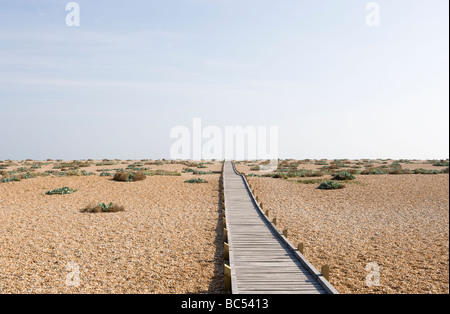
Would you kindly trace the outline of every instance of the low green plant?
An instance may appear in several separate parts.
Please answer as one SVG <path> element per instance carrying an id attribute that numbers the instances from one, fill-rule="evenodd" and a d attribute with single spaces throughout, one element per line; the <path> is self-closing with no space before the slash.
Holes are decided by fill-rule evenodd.
<path id="1" fill-rule="evenodd" d="M 15 176 L 11 177 L 2 178 L 0 181 L 0 183 L 4 183 L 15 182 L 21 181 L 21 179 Z"/>
<path id="2" fill-rule="evenodd" d="M 49 191 L 46 192 L 47 195 L 60 195 L 71 194 L 78 191 L 77 189 L 72 189 L 68 187 L 62 187 L 64 188 L 59 188 Z"/>
<path id="3" fill-rule="evenodd" d="M 416 174 L 430 175 L 434 175 L 444 173 L 445 170 L 428 170 L 420 168 L 418 169 L 413 170 L 413 173 Z"/>
<path id="4" fill-rule="evenodd" d="M 388 172 L 386 171 L 384 171 L 378 168 L 372 168 L 364 170 L 363 170 L 359 173 L 362 175 L 381 175 L 388 174 Z"/>
<path id="5" fill-rule="evenodd" d="M 346 186 L 344 185 L 334 181 L 323 181 L 318 187 L 318 189 L 325 190 L 329 190 L 342 189 Z"/>
<path id="6" fill-rule="evenodd" d="M 199 178 L 194 178 L 196 179 L 190 179 L 183 182 L 187 183 L 207 183 L 207 181 L 203 179 Z"/>
<path id="7" fill-rule="evenodd" d="M 195 175 L 208 175 L 215 174 L 211 171 L 197 171 L 197 170 L 192 173 Z"/>
<path id="8" fill-rule="evenodd" d="M 297 182 L 301 184 L 319 184 L 323 182 L 323 180 L 321 179 L 311 179 L 307 180 L 298 180 Z"/>
<path id="9" fill-rule="evenodd" d="M 175 171 L 175 172 L 163 170 L 162 169 L 158 169 L 158 170 L 147 171 L 143 172 L 145 175 L 152 176 L 156 175 L 159 176 L 181 176 L 181 173 Z"/>
<path id="10" fill-rule="evenodd" d="M 22 172 L 20 173 L 27 172 L 28 172 L 32 170 L 31 168 L 24 167 L 20 167 L 15 170 L 17 172 Z"/>
<path id="11" fill-rule="evenodd" d="M 348 172 L 339 172 L 332 174 L 332 180 L 345 181 L 354 180 L 357 178 L 354 175 Z"/>
<path id="12" fill-rule="evenodd" d="M 87 172 L 83 170 L 82 172 L 81 170 L 81 176 L 93 176 L 97 174 L 91 172 Z"/>
<path id="13" fill-rule="evenodd" d="M 111 202 L 111 203 L 108 204 L 104 203 L 100 203 L 96 205 L 92 206 L 92 205 L 85 208 L 81 210 L 81 212 L 86 213 L 105 213 L 118 212 L 125 211 L 125 208 L 122 206 L 120 206 Z"/>
<path id="14" fill-rule="evenodd" d="M 299 176 L 302 177 L 320 177 L 324 176 L 324 173 L 320 171 L 308 170 L 304 171 L 299 172 Z"/>
<path id="15" fill-rule="evenodd" d="M 286 174 L 280 173 L 272 173 L 270 174 L 264 174 L 263 177 L 269 177 L 277 179 L 288 179 L 288 176 Z"/>
<path id="16" fill-rule="evenodd" d="M 99 163 L 94 164 L 96 165 L 94 166 L 104 166 L 115 165 L 116 163 L 112 161 L 103 161 Z"/>
<path id="17" fill-rule="evenodd" d="M 395 175 L 409 174 L 413 173 L 409 170 L 400 168 L 392 168 L 388 170 L 388 174 Z"/>
<path id="18" fill-rule="evenodd" d="M 73 171 L 62 171 L 58 173 L 58 176 L 62 177 L 65 176 L 80 176 L 81 174 L 82 173 L 76 170 L 71 170 Z"/>

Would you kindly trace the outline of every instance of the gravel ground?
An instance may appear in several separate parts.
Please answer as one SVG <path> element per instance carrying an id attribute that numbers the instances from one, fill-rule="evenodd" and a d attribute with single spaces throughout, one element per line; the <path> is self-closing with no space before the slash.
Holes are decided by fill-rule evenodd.
<path id="1" fill-rule="evenodd" d="M 400 175 L 358 176 L 357 180 L 347 184 L 346 189 L 327 191 L 316 189 L 317 185 L 300 184 L 295 181 L 267 178 L 248 178 L 265 209 L 270 209 L 270 218 L 277 217 L 281 222 L 280 229 L 288 228 L 291 241 L 295 244 L 304 242 L 306 258 L 320 271 L 322 265 L 330 264 L 331 283 L 342 293 L 449 293 L 449 174 L 441 175 Z M 368 275 L 376 268 L 365 270 L 369 263 L 379 264 L 379 286 L 367 286 L 366 279 L 376 278 Z"/>
<path id="2" fill-rule="evenodd" d="M 0 184 L 0 293 L 223 293 L 223 256 L 219 215 L 219 174 L 198 176 L 183 172 L 182 176 L 152 176 L 143 181 L 128 183 L 110 181 L 110 177 L 42 177 Z M 292 243 L 304 242 L 306 249 L 305 256 L 319 269 L 324 264 L 331 265 L 331 282 L 342 293 L 449 293 L 449 175 L 382 175 L 378 176 L 360 176 L 343 190 L 325 191 L 315 189 L 317 185 L 300 184 L 292 179 L 253 178 L 249 179 L 266 209 L 271 209 L 271 217 L 281 218 L 281 228 L 288 227 Z M 112 202 L 125 206 L 126 211 L 117 213 L 84 214 L 79 211 L 91 203 Z M 165 162 L 161 165 L 149 164 L 145 168 L 181 172 L 186 168 L 197 169 L 196 165 Z M 367 263 L 377 263 L 380 268 L 380 286 L 367 287 L 366 278 L 371 270 L 366 270 Z M 125 168 L 134 161 L 115 161 L 115 165 L 92 166 L 80 169 L 99 173 L 101 169 Z M 45 191 L 64 186 L 79 189 L 75 194 L 48 196 Z M 417 160 L 403 168 L 444 169 Z M 191 177 L 202 177 L 210 182 L 206 184 L 187 184 L 183 181 Z M 222 165 L 214 162 L 201 171 L 220 171 Z M 16 166 L 8 166 L 6 172 L 33 163 L 15 162 Z M 321 165 L 300 164 L 299 169 L 319 169 Z M 53 170 L 54 161 L 36 171 Z M 251 166 L 239 164 L 238 169 L 249 173 Z"/>
<path id="3" fill-rule="evenodd" d="M 185 176 L 177 177 L 152 176 L 143 181 L 129 183 L 112 181 L 107 177 L 41 177 L 15 182 L 0 184 L 0 293 L 221 293 L 223 289 L 223 254 L 221 240 L 221 223 L 219 226 L 219 174 L 204 176 L 209 182 L 205 184 L 187 184 Z M 114 213 L 87 214 L 79 212 L 89 203 L 112 202 L 125 206 L 126 212 Z M 75 194 L 46 196 L 45 191 L 65 186 L 78 189 Z"/>

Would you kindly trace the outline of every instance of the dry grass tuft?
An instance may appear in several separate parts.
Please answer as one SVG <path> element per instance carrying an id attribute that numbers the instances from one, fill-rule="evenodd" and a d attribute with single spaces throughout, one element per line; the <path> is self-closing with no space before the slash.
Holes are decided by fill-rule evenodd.
<path id="1" fill-rule="evenodd" d="M 142 181 L 146 179 L 146 175 L 144 173 L 140 172 L 135 172 L 133 176 L 132 181 Z"/>
<path id="2" fill-rule="evenodd" d="M 121 181 L 125 182 L 129 180 L 130 174 L 126 172 L 119 172 L 114 175 L 113 180 L 117 181 Z"/>
<path id="3" fill-rule="evenodd" d="M 146 175 L 144 173 L 140 172 L 128 173 L 130 172 L 119 172 L 114 175 L 113 180 L 118 181 L 125 182 L 129 182 L 142 181 L 146 179 Z"/>
<path id="4" fill-rule="evenodd" d="M 80 211 L 83 213 L 103 213 L 108 212 L 106 213 L 116 212 L 120 212 L 125 211 L 125 207 L 115 204 L 111 203 L 109 204 L 102 203 L 94 205 L 90 205 Z"/>

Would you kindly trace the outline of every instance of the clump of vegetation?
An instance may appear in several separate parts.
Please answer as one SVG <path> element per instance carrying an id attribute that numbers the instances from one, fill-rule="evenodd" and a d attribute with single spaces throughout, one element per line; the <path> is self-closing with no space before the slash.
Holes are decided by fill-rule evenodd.
<path id="1" fill-rule="evenodd" d="M 114 204 L 112 202 L 108 204 L 104 203 L 100 203 L 96 205 L 93 206 L 91 205 L 81 210 L 81 212 L 86 213 L 103 213 L 120 212 L 125 211 L 125 207 Z"/>
<path id="2" fill-rule="evenodd" d="M 146 175 L 144 173 L 140 172 L 135 172 L 130 174 L 130 178 L 133 182 L 138 181 L 142 181 L 146 179 Z"/>
<path id="3" fill-rule="evenodd" d="M 447 161 L 440 161 L 433 163 L 433 166 L 440 167 L 447 167 L 449 166 L 449 162 Z"/>
<path id="4" fill-rule="evenodd" d="M 207 183 L 207 181 L 203 179 L 199 178 L 194 178 L 196 179 L 190 179 L 183 182 L 187 183 Z"/>
<path id="5" fill-rule="evenodd" d="M 192 173 L 195 175 L 208 175 L 215 174 L 211 171 L 197 171 L 197 170 Z"/>
<path id="6" fill-rule="evenodd" d="M 117 164 L 113 161 L 103 160 L 105 161 L 99 162 L 101 163 L 96 163 L 95 166 L 108 166 Z"/>
<path id="7" fill-rule="evenodd" d="M 283 168 L 287 169 L 296 170 L 300 164 L 301 162 L 291 159 L 287 159 L 289 160 L 284 160 L 279 162 L 279 169 L 283 169 Z M 270 160 L 265 162 L 268 164 L 270 164 Z"/>
<path id="8" fill-rule="evenodd" d="M 126 182 L 129 181 L 130 176 L 129 173 L 125 172 L 119 172 L 114 175 L 113 180 L 118 181 Z"/>
<path id="9" fill-rule="evenodd" d="M 320 169 L 323 171 L 333 170 L 337 170 L 341 168 L 339 165 L 333 164 L 329 164 L 331 165 L 321 167 Z"/>
<path id="10" fill-rule="evenodd" d="M 284 179 L 300 177 L 300 178 L 305 177 L 320 177 L 324 176 L 324 173 L 320 171 L 306 170 L 300 170 L 294 169 L 296 170 L 288 169 L 278 169 L 278 172 L 262 175 L 265 177 L 279 178 Z"/>
<path id="11" fill-rule="evenodd" d="M 448 173 L 448 168 L 443 170 L 428 170 L 420 168 L 418 169 L 413 170 L 413 173 L 416 174 L 433 175 L 439 174 Z"/>
<path id="12" fill-rule="evenodd" d="M 297 182 L 301 184 L 319 184 L 323 182 L 323 180 L 321 179 L 311 179 L 307 180 L 298 180 Z"/>
<path id="13" fill-rule="evenodd" d="M 12 177 L 10 177 L 2 178 L 0 181 L 2 183 L 16 182 L 21 181 L 20 178 L 19 178 L 16 176 Z"/>
<path id="14" fill-rule="evenodd" d="M 198 165 L 198 164 L 193 162 L 187 161 L 180 161 L 180 164 L 185 166 L 188 167 L 197 167 Z M 158 163 L 153 163 L 156 164 Z M 161 164 L 163 164 L 162 162 Z"/>
<path id="15" fill-rule="evenodd" d="M 389 174 L 393 175 L 410 174 L 411 174 L 411 171 L 407 170 L 408 169 L 396 168 L 391 168 L 393 169 L 389 169 L 388 172 Z"/>
<path id="16" fill-rule="evenodd" d="M 388 172 L 386 171 L 384 171 L 378 168 L 372 168 L 364 170 L 363 170 L 359 173 L 362 175 L 381 175 L 388 174 Z"/>
<path id="17" fill-rule="evenodd" d="M 73 170 L 69 171 L 62 171 L 56 174 L 61 177 L 64 176 L 91 176 L 95 175 L 95 173 L 83 171 L 76 170 Z"/>
<path id="18" fill-rule="evenodd" d="M 344 181 L 354 180 L 357 178 L 354 175 L 349 172 L 340 172 L 332 174 L 332 178 L 333 180 Z"/>
<path id="19" fill-rule="evenodd" d="M 53 169 L 63 169 L 68 168 L 72 170 L 75 170 L 80 168 L 81 167 L 87 167 L 91 166 L 91 163 L 87 162 L 75 161 L 71 161 L 73 162 L 62 162 L 55 165 L 54 165 Z"/>
<path id="20" fill-rule="evenodd" d="M 334 181 L 324 181 L 319 185 L 318 189 L 327 190 L 343 189 L 346 186 L 344 185 Z"/>
<path id="21" fill-rule="evenodd" d="M 78 171 L 72 170 L 74 171 L 62 171 L 58 173 L 58 176 L 62 177 L 63 176 L 79 176 L 82 174 Z"/>
<path id="22" fill-rule="evenodd" d="M 143 167 L 143 165 L 139 163 L 133 163 L 135 164 L 128 165 L 127 168 L 128 171 L 146 171 L 150 169 L 146 167 Z"/>
<path id="23" fill-rule="evenodd" d="M 109 176 L 107 177 L 112 176 L 113 176 L 111 173 L 104 171 L 100 173 L 100 176 L 102 177 Z"/>
<path id="24" fill-rule="evenodd" d="M 189 168 L 187 168 L 183 170 L 185 173 L 194 173 L 195 171 L 196 170 Z"/>
<path id="25" fill-rule="evenodd" d="M 249 169 L 252 171 L 260 171 L 260 166 L 258 165 L 256 166 L 254 166 Z"/>
<path id="26" fill-rule="evenodd" d="M 21 172 L 21 173 L 25 172 L 29 172 L 33 169 L 25 167 L 24 167 L 20 167 L 15 170 L 17 172 Z"/>
<path id="27" fill-rule="evenodd" d="M 324 176 L 324 173 L 320 171 L 306 170 L 308 171 L 303 171 L 299 173 L 299 176 L 302 177 L 320 177 Z"/>
<path id="28" fill-rule="evenodd" d="M 160 169 L 152 171 L 145 171 L 144 174 L 147 175 L 152 176 L 156 175 L 163 176 L 181 176 L 181 173 L 175 171 L 175 172 L 168 171 Z"/>
<path id="29" fill-rule="evenodd" d="M 335 168 L 343 168 L 347 167 L 347 164 L 342 161 L 339 160 L 335 160 L 329 164 Z"/>
<path id="30" fill-rule="evenodd" d="M 78 191 L 77 189 L 73 189 L 68 187 L 62 187 L 64 188 L 59 188 L 49 191 L 46 192 L 47 195 L 58 195 L 71 194 Z"/>
<path id="31" fill-rule="evenodd" d="M 288 175 L 280 173 L 276 173 L 272 175 L 269 175 L 273 178 L 279 179 L 279 178 L 287 180 L 285 179 L 288 179 Z"/>
<path id="32" fill-rule="evenodd" d="M 146 179 L 146 175 L 144 173 L 140 172 L 119 172 L 114 175 L 113 180 L 118 181 L 127 182 L 131 182 L 142 181 Z"/>
<path id="33" fill-rule="evenodd" d="M 35 178 L 40 174 L 28 172 L 26 173 L 19 173 L 16 171 L 9 171 L 11 172 L 2 173 L 2 175 L 6 175 L 0 180 L 0 183 L 17 182 L 26 179 Z"/>

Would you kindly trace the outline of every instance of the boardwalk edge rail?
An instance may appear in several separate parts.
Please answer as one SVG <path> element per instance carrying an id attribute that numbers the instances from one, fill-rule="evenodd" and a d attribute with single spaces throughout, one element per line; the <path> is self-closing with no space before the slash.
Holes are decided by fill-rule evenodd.
<path id="1" fill-rule="evenodd" d="M 231 269 L 231 292 L 232 294 L 236 294 L 238 290 L 236 278 L 236 271 L 235 267 L 233 251 L 231 250 L 230 250 L 228 254 L 229 256 L 228 263 L 229 261 L 229 266 Z M 223 193 L 224 211 L 225 215 L 224 217 L 226 220 L 225 225 L 226 230 L 230 230 L 229 225 L 228 219 L 225 218 L 227 218 L 228 214 L 228 206 L 226 206 L 225 187 L 225 177 L 224 170 L 225 162 L 227 161 L 224 161 L 222 169 L 222 185 Z M 230 247 L 231 248 L 232 246 L 231 240 L 228 236 L 227 242 Z"/>
<path id="2" fill-rule="evenodd" d="M 306 268 L 309 272 L 318 282 L 329 294 L 339 294 L 339 292 L 333 287 L 329 281 L 325 279 L 323 275 L 314 267 L 298 249 L 294 247 L 292 243 L 281 233 L 273 222 L 266 216 L 264 212 L 260 207 L 247 181 L 246 177 L 237 170 L 233 160 L 232 165 L 234 172 L 242 178 L 250 195 L 253 202 L 263 218 L 268 225 L 276 234 L 287 246 L 294 255 Z M 234 265 L 232 254 L 230 250 L 230 266 L 232 270 L 232 288 L 236 288 L 235 271 L 234 267 L 231 265 Z M 227 228 L 229 231 L 228 226 L 227 224 Z"/>

